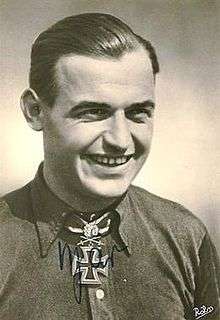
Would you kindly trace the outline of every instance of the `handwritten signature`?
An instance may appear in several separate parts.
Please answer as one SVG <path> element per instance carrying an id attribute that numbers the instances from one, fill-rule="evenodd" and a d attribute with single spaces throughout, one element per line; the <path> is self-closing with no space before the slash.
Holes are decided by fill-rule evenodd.
<path id="1" fill-rule="evenodd" d="M 212 306 L 207 307 L 204 305 L 203 304 L 200 308 L 196 307 L 193 308 L 194 312 L 195 319 L 199 319 L 210 313 L 214 310 L 214 307 Z"/>
<path id="2" fill-rule="evenodd" d="M 102 254 L 102 250 L 98 248 L 91 248 L 87 254 L 87 260 L 88 266 L 85 267 L 85 262 L 83 260 L 82 253 L 86 254 L 82 250 L 80 246 L 76 246 L 72 249 L 66 242 L 62 248 L 62 244 L 59 240 L 58 245 L 60 270 L 63 270 L 65 253 L 67 250 L 67 255 L 69 260 L 70 272 L 73 276 L 73 283 L 74 295 L 76 300 L 80 305 L 82 298 L 82 285 L 87 283 L 85 277 L 85 268 L 86 268 L 88 272 L 88 268 L 94 271 L 94 276 L 93 284 L 98 283 L 97 271 L 98 271 L 104 274 L 107 268 L 109 269 L 114 267 L 114 254 L 117 250 L 117 252 L 122 252 L 128 247 L 126 246 L 119 248 L 115 245 L 112 247 L 110 255 L 103 257 Z M 95 253 L 96 259 L 94 260 L 93 258 Z"/>

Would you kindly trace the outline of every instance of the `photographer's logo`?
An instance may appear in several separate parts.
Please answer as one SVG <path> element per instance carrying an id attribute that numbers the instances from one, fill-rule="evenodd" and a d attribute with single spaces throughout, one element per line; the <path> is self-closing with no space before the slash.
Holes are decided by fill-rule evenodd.
<path id="1" fill-rule="evenodd" d="M 193 308 L 194 312 L 194 315 L 196 320 L 201 318 L 212 312 L 214 309 L 214 307 L 212 306 L 207 307 L 204 305 L 203 304 L 200 308 L 196 307 Z"/>

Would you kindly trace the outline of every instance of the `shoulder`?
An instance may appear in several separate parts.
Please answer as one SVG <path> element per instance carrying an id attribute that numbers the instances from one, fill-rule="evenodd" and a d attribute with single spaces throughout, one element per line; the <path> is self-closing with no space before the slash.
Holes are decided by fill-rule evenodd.
<path id="1" fill-rule="evenodd" d="M 31 203 L 31 182 L 24 186 L 9 193 L 3 196 L 0 200 L 4 208 L 8 207 L 9 212 L 12 214 L 16 217 L 23 219 L 28 219 L 28 218 L 30 214 L 30 210 L 32 206 Z"/>
<path id="2" fill-rule="evenodd" d="M 0 281 L 6 277 L 8 273 L 12 270 L 19 261 L 23 261 L 23 259 L 26 259 L 27 254 L 31 254 L 36 251 L 37 246 L 37 242 L 35 232 L 35 228 L 30 218 L 31 216 L 31 212 L 29 209 L 29 217 L 28 214 L 28 193 L 25 187 L 23 191 L 20 189 L 15 191 L 0 198 L 0 275 L 1 273 Z"/>
<path id="3" fill-rule="evenodd" d="M 9 193 L 0 198 L 0 232 L 3 242 L 7 241 L 7 239 L 17 239 L 21 236 L 25 236 L 26 231 L 30 228 L 32 216 L 30 189 L 30 184 Z"/>
<path id="4" fill-rule="evenodd" d="M 149 192 L 142 188 L 136 186 L 132 186 L 129 193 L 131 201 L 133 202 L 133 205 L 138 206 L 139 210 L 143 214 L 143 218 L 147 220 L 148 222 L 154 224 L 158 228 L 160 228 L 162 232 L 166 233 L 170 236 L 178 237 L 180 239 L 187 240 L 188 237 L 192 242 L 192 238 L 196 241 L 197 245 L 200 245 L 207 232 L 206 228 L 200 219 L 196 216 L 190 211 L 182 205 L 173 201 L 163 198 Z"/>

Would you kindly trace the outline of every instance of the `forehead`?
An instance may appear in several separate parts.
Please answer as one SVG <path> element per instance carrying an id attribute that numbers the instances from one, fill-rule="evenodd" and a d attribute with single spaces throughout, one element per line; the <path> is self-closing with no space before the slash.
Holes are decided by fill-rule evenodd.
<path id="1" fill-rule="evenodd" d="M 126 54 L 119 58 L 90 57 L 79 55 L 64 56 L 59 59 L 56 68 L 56 73 L 60 95 L 73 96 L 78 100 L 96 98 L 105 101 L 114 97 L 117 97 L 117 101 L 119 101 L 119 95 L 123 101 L 127 96 L 127 98 L 136 96 L 138 101 L 138 96 L 149 95 L 153 98 L 154 79 L 151 62 L 146 51 L 142 48 Z"/>

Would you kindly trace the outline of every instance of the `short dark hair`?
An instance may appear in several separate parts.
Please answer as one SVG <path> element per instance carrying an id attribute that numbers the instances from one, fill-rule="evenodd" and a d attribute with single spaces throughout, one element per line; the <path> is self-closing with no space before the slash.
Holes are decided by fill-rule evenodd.
<path id="1" fill-rule="evenodd" d="M 109 14 L 97 13 L 86 13 L 83 14 L 67 17 L 51 26 L 50 28 L 40 34 L 35 41 L 32 47 L 31 58 L 31 65 L 29 77 L 30 86 L 38 95 L 40 99 L 50 106 L 54 104 L 58 91 L 58 87 L 56 81 L 56 74 L 55 67 L 59 58 L 66 55 L 75 54 L 89 56 L 100 56 L 118 58 L 127 52 L 133 51 L 142 45 L 145 48 L 151 61 L 154 75 L 159 72 L 159 66 L 156 53 L 151 43 L 133 32 L 130 27 L 119 19 Z"/>

